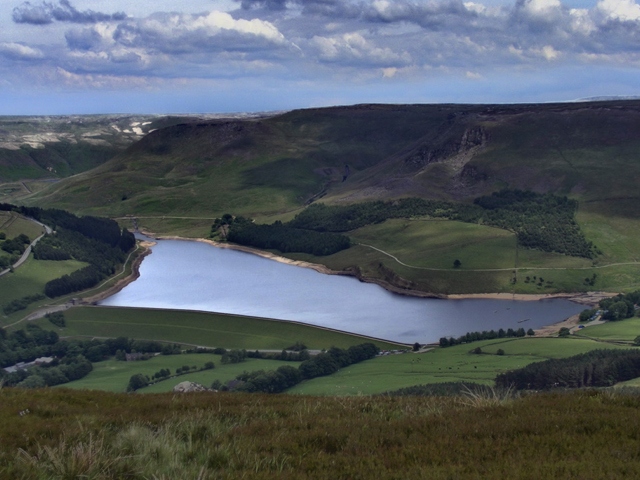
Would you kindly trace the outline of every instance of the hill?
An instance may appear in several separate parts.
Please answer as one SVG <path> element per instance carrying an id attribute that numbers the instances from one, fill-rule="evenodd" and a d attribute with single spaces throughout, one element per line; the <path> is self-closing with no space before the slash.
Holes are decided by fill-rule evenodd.
<path id="1" fill-rule="evenodd" d="M 84 205 L 83 210 L 112 214 L 199 214 L 218 215 L 228 211 L 250 215 L 282 213 L 323 197 L 325 201 L 354 201 L 412 196 L 468 201 L 480 195 L 506 187 L 575 196 L 588 205 L 588 210 L 637 217 L 632 205 L 637 196 L 635 182 L 640 171 L 635 153 L 640 143 L 640 101 L 611 101 L 607 102 L 526 105 L 366 105 L 294 111 L 269 118 L 242 120 L 210 120 L 187 122 L 154 131 L 99 168 L 56 185 L 30 201 L 45 200 L 64 206 Z"/>
<path id="2" fill-rule="evenodd" d="M 136 115 L 76 115 L 74 116 L 12 116 L 0 117 L 0 200 L 17 198 L 34 192 L 55 181 L 96 167 L 117 155 L 151 131 L 186 121 L 197 121 L 195 117 L 183 116 Z M 216 118 L 215 114 L 207 118 Z"/>
<path id="3" fill-rule="evenodd" d="M 594 290 L 627 291 L 637 289 L 640 267 L 640 213 L 636 207 L 639 195 L 640 100 L 614 100 L 577 103 L 522 105 L 366 105 L 300 110 L 272 116 L 246 119 L 203 119 L 173 124 L 150 133 L 101 166 L 63 180 L 19 200 L 30 205 L 52 205 L 78 212 L 122 217 L 135 216 L 146 231 L 194 237 L 207 237 L 214 219 L 228 213 L 253 218 L 259 223 L 290 220 L 312 202 L 339 205 L 412 197 L 470 205 L 477 198 L 507 188 L 568 197 L 576 205 L 575 220 L 585 245 L 592 244 L 597 255 L 568 256 L 541 249 L 522 248 L 522 227 L 541 232 L 528 215 L 506 227 L 478 219 L 475 230 L 428 215 L 362 226 L 348 233 L 353 247 L 324 257 L 290 252 L 286 256 L 329 266 L 336 270 L 349 269 L 364 278 L 373 278 L 399 288 L 442 293 L 475 293 L 488 292 L 545 293 Z"/>

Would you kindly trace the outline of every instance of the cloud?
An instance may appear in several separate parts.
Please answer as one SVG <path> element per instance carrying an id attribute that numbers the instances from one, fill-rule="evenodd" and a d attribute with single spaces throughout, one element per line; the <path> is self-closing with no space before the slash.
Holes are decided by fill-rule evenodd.
<path id="1" fill-rule="evenodd" d="M 128 17 L 125 13 L 121 12 L 110 14 L 95 12 L 91 10 L 83 11 L 79 11 L 67 0 L 60 0 L 57 4 L 50 3 L 44 1 L 40 4 L 33 5 L 28 1 L 14 8 L 12 17 L 14 22 L 19 23 L 24 23 L 36 25 L 43 25 L 52 23 L 55 21 L 77 23 L 93 23 L 111 21 L 121 21 Z"/>
<path id="2" fill-rule="evenodd" d="M 319 78 L 377 79 L 388 84 L 408 79 L 421 80 L 431 75 L 454 75 L 458 78 L 485 81 L 492 69 L 542 70 L 550 66 L 607 64 L 628 66 L 640 64 L 640 6 L 633 0 L 601 0 L 592 8 L 569 8 L 560 0 L 515 0 L 509 5 L 496 6 L 479 0 L 236 0 L 238 9 L 230 12 L 210 11 L 200 13 L 158 12 L 141 18 L 110 15 L 74 9 L 69 2 L 60 0 L 56 2 L 24 3 L 13 11 L 15 21 L 40 25 L 57 21 L 75 23 L 64 32 L 64 39 L 53 47 L 24 43 L 6 44 L 0 53 L 8 58 L 36 60 L 75 74 L 204 78 L 256 77 L 267 75 L 315 81 Z"/>
<path id="3" fill-rule="evenodd" d="M 205 14 L 197 15 L 158 13 L 144 19 L 120 23 L 113 34 L 113 39 L 117 44 L 127 47 L 137 47 L 165 53 L 176 54 L 228 51 L 246 51 L 267 50 L 290 45 L 281 32 L 270 22 L 257 19 L 234 19 L 229 13 L 213 11 Z"/>
<path id="4" fill-rule="evenodd" d="M 636 21 L 640 20 L 640 5 L 636 4 L 634 0 L 602 0 L 597 3 L 597 8 L 605 14 L 608 18 L 623 21 Z"/>
<path id="5" fill-rule="evenodd" d="M 29 60 L 40 59 L 44 57 L 43 51 L 23 44 L 10 42 L 11 43 L 0 43 L 0 53 L 6 57 L 17 60 Z"/>
<path id="6" fill-rule="evenodd" d="M 310 46 L 314 48 L 321 60 L 327 62 L 335 62 L 347 64 L 365 64 L 373 66 L 384 66 L 386 67 L 404 65 L 410 63 L 411 59 L 410 55 L 405 52 L 397 53 L 388 47 L 382 48 L 375 46 L 372 42 L 365 39 L 363 35 L 357 32 L 353 32 L 337 36 L 328 37 L 318 36 L 314 36 L 310 42 Z"/>

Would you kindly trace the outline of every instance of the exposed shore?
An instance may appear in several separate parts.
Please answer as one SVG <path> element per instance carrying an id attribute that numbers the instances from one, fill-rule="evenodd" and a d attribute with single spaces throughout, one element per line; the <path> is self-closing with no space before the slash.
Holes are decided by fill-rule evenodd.
<path id="1" fill-rule="evenodd" d="M 161 240 L 195 241 L 205 243 L 220 248 L 225 248 L 252 254 L 289 265 L 312 269 L 322 274 L 353 276 L 366 283 L 374 283 L 393 293 L 422 298 L 457 299 L 491 299 L 502 300 L 535 301 L 546 299 L 563 298 L 587 306 L 595 306 L 601 299 L 616 295 L 608 292 L 590 292 L 542 294 L 491 293 L 469 294 L 453 294 L 447 295 L 403 289 L 390 284 L 382 280 L 362 276 L 353 271 L 337 271 L 320 264 L 291 259 L 269 252 L 250 247 L 219 242 L 210 239 L 198 238 L 188 238 L 176 236 L 156 236 L 152 233 L 143 231 L 142 233 L 154 239 Z M 139 277 L 139 266 L 145 256 L 151 253 L 150 247 L 155 244 L 152 242 L 143 242 L 146 251 L 137 258 L 132 267 L 132 273 L 107 290 L 87 299 L 83 299 L 83 303 L 94 303 L 102 300 L 118 292 Z M 535 330 L 537 336 L 548 336 L 555 335 L 560 328 L 576 326 L 578 322 L 578 314 L 558 322 Z"/>
<path id="2" fill-rule="evenodd" d="M 134 260 L 131 267 L 131 273 L 125 277 L 119 280 L 113 285 L 105 290 L 91 296 L 82 298 L 79 304 L 87 305 L 90 304 L 94 304 L 107 298 L 119 292 L 132 282 L 139 278 L 140 274 L 139 268 L 144 258 L 152 253 L 150 247 L 156 244 L 153 242 L 141 242 L 140 245 L 144 249 Z"/>
<path id="3" fill-rule="evenodd" d="M 219 242 L 213 240 L 201 238 L 192 239 L 176 236 L 160 236 L 153 238 L 170 240 L 195 241 L 206 243 L 219 248 L 226 248 L 256 255 L 286 264 L 306 268 L 310 268 L 320 273 L 332 275 L 342 275 L 355 277 L 364 282 L 377 284 L 391 292 L 402 295 L 424 298 L 457 299 L 491 299 L 502 300 L 535 301 L 546 299 L 561 298 L 567 299 L 577 303 L 589 306 L 595 306 L 601 299 L 616 295 L 608 292 L 590 292 L 568 293 L 539 294 L 498 293 L 452 294 L 447 295 L 399 288 L 380 279 L 365 277 L 361 276 L 350 270 L 337 271 L 320 264 L 291 259 L 269 252 L 250 247 Z"/>

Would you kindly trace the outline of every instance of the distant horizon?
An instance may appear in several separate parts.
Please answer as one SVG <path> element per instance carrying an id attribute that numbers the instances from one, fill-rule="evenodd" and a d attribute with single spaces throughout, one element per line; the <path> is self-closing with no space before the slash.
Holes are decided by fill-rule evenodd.
<path id="1" fill-rule="evenodd" d="M 159 114 L 264 112 L 370 103 L 403 104 L 502 104 L 571 102 L 575 99 L 640 96 L 640 4 L 635 0 L 331 0 L 138 0 L 7 0 L 0 3 L 0 115 L 70 115 L 150 112 Z"/>
<path id="2" fill-rule="evenodd" d="M 86 113 L 43 113 L 21 114 L 6 114 L 0 113 L 0 117 L 61 117 L 86 116 L 186 116 L 236 117 L 252 117 L 269 116 L 281 114 L 296 110 L 304 110 L 330 108 L 351 107 L 361 105 L 534 105 L 602 102 L 615 101 L 629 101 L 640 100 L 640 95 L 630 95 L 626 96 L 601 96 L 568 100 L 530 102 L 526 101 L 504 102 L 438 102 L 362 102 L 347 104 L 339 104 L 319 106 L 297 107 L 285 109 L 232 111 L 176 111 L 158 112 L 136 111 L 121 111 Z"/>

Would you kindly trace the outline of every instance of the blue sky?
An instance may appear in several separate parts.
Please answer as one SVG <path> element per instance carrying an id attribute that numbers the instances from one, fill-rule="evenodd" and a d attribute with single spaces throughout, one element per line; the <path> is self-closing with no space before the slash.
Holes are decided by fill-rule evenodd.
<path id="1" fill-rule="evenodd" d="M 3 0 L 0 4 L 0 114 L 249 112 L 356 103 L 527 102 L 563 101 L 595 96 L 640 95 L 640 6 L 633 0 L 385 0 L 103 0 Z"/>

